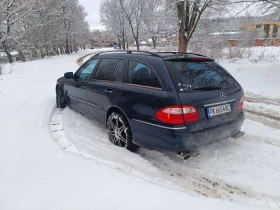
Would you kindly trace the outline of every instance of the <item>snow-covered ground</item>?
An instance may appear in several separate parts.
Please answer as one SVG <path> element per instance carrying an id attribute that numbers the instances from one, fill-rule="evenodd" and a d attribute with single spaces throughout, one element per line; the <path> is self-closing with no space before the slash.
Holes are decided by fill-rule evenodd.
<path id="1" fill-rule="evenodd" d="M 222 61 L 220 64 L 228 70 L 239 82 L 245 90 L 247 95 L 251 95 L 255 97 L 261 97 L 276 98 L 280 99 L 280 90 L 279 92 L 280 84 L 279 85 L 280 77 L 280 62 L 271 63 L 262 61 L 258 62 L 253 62 L 246 59 L 231 61 Z"/>
<path id="2" fill-rule="evenodd" d="M 0 75 L 0 209 L 6 210 L 23 209 L 68 209 L 173 209 L 177 208 L 208 209 L 280 209 L 280 129 L 275 128 L 276 120 L 268 118 L 261 119 L 257 114 L 264 111 L 276 115 L 279 109 L 278 103 L 275 98 L 280 98 L 279 93 L 280 85 L 277 64 L 268 62 L 254 63 L 247 61 L 225 62 L 221 63 L 238 79 L 243 86 L 250 101 L 245 103 L 245 108 L 255 110 L 245 122 L 243 129 L 247 134 L 238 140 L 230 139 L 201 149 L 199 156 L 185 161 L 181 160 L 173 154 L 163 153 L 141 148 L 136 154 L 115 146 L 109 142 L 104 128 L 86 117 L 68 108 L 61 110 L 55 108 L 55 85 L 56 79 L 68 71 L 75 71 L 78 67 L 76 63 L 77 59 L 94 51 L 88 50 L 76 54 L 59 56 L 35 61 L 4 66 L 5 75 Z"/>

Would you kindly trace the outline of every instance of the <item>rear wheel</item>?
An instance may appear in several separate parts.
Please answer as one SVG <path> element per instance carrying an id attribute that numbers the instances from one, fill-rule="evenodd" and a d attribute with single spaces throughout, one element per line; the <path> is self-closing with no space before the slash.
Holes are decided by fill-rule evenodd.
<path id="1" fill-rule="evenodd" d="M 56 98 L 57 108 L 65 108 L 66 106 L 66 99 L 64 94 L 63 93 L 62 89 L 58 87 L 57 90 Z"/>
<path id="2" fill-rule="evenodd" d="M 109 117 L 107 121 L 107 130 L 109 138 L 109 139 L 112 143 L 121 147 L 125 147 L 128 150 L 132 152 L 135 152 L 139 147 L 132 142 L 133 136 L 132 138 L 132 133 L 129 125 L 127 121 L 122 114 L 118 114 L 120 113 L 113 112 Z"/>

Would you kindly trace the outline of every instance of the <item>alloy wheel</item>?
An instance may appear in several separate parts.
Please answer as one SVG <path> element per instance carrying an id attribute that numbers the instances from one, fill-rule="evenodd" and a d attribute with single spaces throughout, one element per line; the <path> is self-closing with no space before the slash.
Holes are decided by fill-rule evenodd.
<path id="1" fill-rule="evenodd" d="M 115 114 L 116 115 L 111 116 L 108 121 L 108 132 L 110 140 L 110 141 L 116 145 L 123 147 L 126 145 L 128 136 L 127 132 L 128 128 L 125 123 L 119 115 Z"/>

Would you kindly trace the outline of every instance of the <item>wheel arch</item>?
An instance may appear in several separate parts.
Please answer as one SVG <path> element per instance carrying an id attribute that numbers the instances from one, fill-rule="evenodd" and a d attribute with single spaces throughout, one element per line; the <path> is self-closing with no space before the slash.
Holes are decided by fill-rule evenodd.
<path id="1" fill-rule="evenodd" d="M 59 88 L 63 91 L 64 95 L 65 93 L 65 91 L 63 85 L 62 85 L 58 83 L 57 83 L 55 88 L 56 94 Z"/>
<path id="2" fill-rule="evenodd" d="M 62 88 L 60 84 L 56 84 L 55 90 L 57 94 L 58 88 L 59 88 L 63 89 Z"/>
<path id="3" fill-rule="evenodd" d="M 122 114 L 129 124 L 128 118 L 125 114 L 123 110 L 120 108 L 116 106 L 112 106 L 108 108 L 106 113 L 105 124 L 106 126 L 107 122 L 107 121 L 110 115 L 114 112 L 116 112 Z"/>

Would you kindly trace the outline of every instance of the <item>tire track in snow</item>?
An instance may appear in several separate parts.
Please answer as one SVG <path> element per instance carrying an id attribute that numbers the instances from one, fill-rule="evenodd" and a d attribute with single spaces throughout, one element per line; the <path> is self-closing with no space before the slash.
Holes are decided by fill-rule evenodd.
<path id="1" fill-rule="evenodd" d="M 201 173 L 199 166 L 193 163 L 188 164 L 188 161 L 183 161 L 173 154 L 163 153 L 142 148 L 139 150 L 138 155 L 128 152 L 122 148 L 117 147 L 111 144 L 107 138 L 106 143 L 100 146 L 99 138 L 95 139 L 98 141 L 92 141 L 84 136 L 83 125 L 78 125 L 70 135 L 76 133 L 77 136 L 72 137 L 78 141 L 82 142 L 86 146 L 81 147 L 72 142 L 65 133 L 63 115 L 72 113 L 74 115 L 72 119 L 74 123 L 78 121 L 92 121 L 75 111 L 68 109 L 67 113 L 60 109 L 56 109 L 51 117 L 50 123 L 50 132 L 57 143 L 65 150 L 79 155 L 85 158 L 96 160 L 118 170 L 121 170 L 127 173 L 141 177 L 149 181 L 169 187 L 174 188 L 174 183 L 190 192 L 221 199 L 225 199 L 253 203 L 255 204 L 255 198 L 247 192 L 231 184 L 212 177 L 209 177 L 207 173 Z M 112 154 L 108 161 L 106 158 L 102 159 L 103 149 L 106 154 L 109 146 Z M 118 161 L 121 156 L 127 159 L 125 163 Z M 264 202 L 259 201 L 258 205 L 263 205 Z M 96 148 L 99 150 L 100 154 L 96 154 Z M 94 126 L 93 123 L 89 122 L 89 126 Z M 185 170 L 181 170 L 183 165 Z M 236 173 L 234 170 L 230 173 Z M 158 175 L 154 177 L 153 173 Z M 106 131 L 103 131 L 106 136 Z"/>
<path id="2" fill-rule="evenodd" d="M 280 131 L 280 121 L 274 120 L 270 118 L 268 118 L 257 113 L 256 114 L 253 112 L 246 112 L 246 118 L 251 120 L 254 121 L 261 123 L 262 123 L 262 124 L 275 129 L 279 129 Z"/>
<path id="3" fill-rule="evenodd" d="M 52 115 L 50 120 L 49 125 L 50 132 L 53 138 L 64 150 L 75 153 L 76 154 L 80 154 L 79 150 L 73 145 L 69 142 L 64 132 L 63 125 L 62 117 L 63 109 L 55 109 Z"/>
<path id="4" fill-rule="evenodd" d="M 250 96 L 246 96 L 245 95 L 244 100 L 248 102 L 259 103 L 271 104 L 272 105 L 280 106 L 280 99 L 277 98 L 273 99 L 266 97 L 259 97 L 255 96 L 257 97 L 252 96 L 248 95 Z"/>
<path id="5" fill-rule="evenodd" d="M 268 113 L 269 110 L 266 110 L 266 112 L 263 111 L 253 110 L 249 108 L 244 107 L 244 111 L 247 113 L 246 117 L 251 120 L 258 122 L 259 122 L 265 125 L 276 129 L 280 129 L 280 118 L 279 116 Z M 268 105 L 273 105 L 279 107 L 280 110 L 280 99 L 272 99 L 264 97 L 259 97 L 245 96 L 245 101 L 248 102 L 255 104 L 260 104 L 260 103 Z"/>

